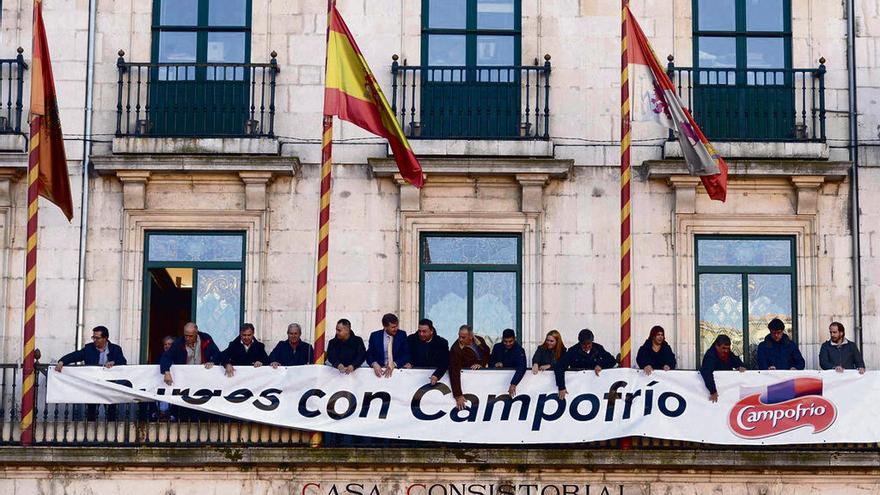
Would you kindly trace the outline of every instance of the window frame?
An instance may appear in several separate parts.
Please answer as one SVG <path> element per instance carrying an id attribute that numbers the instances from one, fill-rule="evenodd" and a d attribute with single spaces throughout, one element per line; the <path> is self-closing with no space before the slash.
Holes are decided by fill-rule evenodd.
<path id="1" fill-rule="evenodd" d="M 198 270 L 240 270 L 241 274 L 240 290 L 239 325 L 244 324 L 245 312 L 245 303 L 247 276 L 247 232 L 243 230 L 182 230 L 150 229 L 144 231 L 144 244 L 142 272 L 142 293 L 140 345 L 140 362 L 147 362 L 147 355 L 149 351 L 149 313 L 151 298 L 149 270 L 156 268 L 189 268 L 193 270 L 192 306 L 191 321 L 197 321 L 198 311 L 196 301 L 198 293 Z M 150 261 L 149 251 L 150 239 L 153 235 L 224 236 L 241 238 L 242 243 L 241 262 L 223 261 Z"/>
<path id="2" fill-rule="evenodd" d="M 518 342 L 522 343 L 522 294 L 523 236 L 519 233 L 487 232 L 448 232 L 424 231 L 419 233 L 418 257 L 419 269 L 419 319 L 425 318 L 425 273 L 433 271 L 444 272 L 467 272 L 467 322 L 461 322 L 473 326 L 473 276 L 475 272 L 516 273 L 516 301 L 515 330 Z M 509 264 L 485 264 L 445 263 L 441 264 L 425 263 L 423 257 L 423 248 L 427 239 L 432 237 L 502 238 L 513 238 L 517 240 L 517 261 L 515 265 Z M 475 328 L 475 333 L 479 333 L 480 329 Z"/>
<path id="3" fill-rule="evenodd" d="M 791 305 L 792 310 L 791 339 L 797 346 L 799 337 L 798 312 L 798 278 L 797 247 L 798 239 L 796 235 L 761 235 L 721 234 L 695 234 L 693 238 L 694 260 L 695 348 L 697 368 L 700 366 L 703 355 L 707 349 L 701 349 L 702 339 L 700 329 L 701 318 L 700 305 L 700 275 L 707 274 L 741 274 L 742 286 L 742 322 L 743 348 L 741 357 L 747 366 L 752 366 L 749 348 L 749 314 L 748 281 L 749 275 L 777 274 L 790 275 L 791 279 Z M 700 240 L 763 240 L 767 241 L 778 240 L 788 241 L 790 248 L 790 263 L 788 267 L 774 266 L 726 265 L 712 265 L 708 266 L 700 265 L 699 259 L 699 244 Z"/>
<path id="4" fill-rule="evenodd" d="M 245 23 L 241 26 L 212 26 L 208 24 L 209 6 L 210 0 L 197 0 L 198 4 L 197 24 L 193 26 L 164 24 L 161 23 L 161 5 L 163 1 L 175 1 L 173 0 L 153 0 L 151 35 L 151 63 L 159 63 L 159 45 L 161 32 L 195 32 L 197 37 L 196 44 L 196 59 L 192 65 L 204 65 L 209 64 L 207 58 L 208 34 L 217 32 L 228 33 L 244 33 L 245 37 L 244 44 L 244 59 L 242 64 L 250 64 L 251 56 L 252 16 L 252 0 L 245 0 Z M 207 81 L 207 71 L 205 67 L 197 67 L 194 81 Z M 234 64 L 217 62 L 216 63 L 229 65 Z"/>
<path id="5" fill-rule="evenodd" d="M 735 6 L 735 27 L 734 31 L 712 30 L 702 30 L 699 25 L 699 6 L 700 0 L 692 0 L 692 34 L 693 64 L 695 68 L 712 69 L 723 71 L 724 68 L 701 67 L 699 63 L 699 45 L 701 37 L 711 37 L 734 38 L 736 50 L 736 66 L 728 69 L 735 70 L 740 74 L 749 69 L 747 65 L 747 38 L 783 38 L 784 67 L 751 68 L 757 70 L 782 69 L 792 69 L 792 37 L 791 0 L 782 0 L 783 29 L 779 31 L 751 31 L 747 29 L 746 0 L 734 0 Z M 737 85 L 745 84 L 745 79 L 737 75 Z"/>
<path id="6" fill-rule="evenodd" d="M 477 28 L 477 8 L 478 0 L 466 0 L 466 28 L 430 28 L 429 12 L 431 0 L 422 0 L 421 23 L 421 58 L 423 66 L 429 67 L 429 39 L 431 35 L 465 35 L 465 64 L 462 68 L 470 69 L 480 67 L 476 64 L 477 48 L 477 36 L 508 36 L 514 39 L 514 58 L 512 66 L 517 66 L 521 64 L 522 34 L 522 0 L 513 0 L 514 8 L 514 25 L 512 29 L 482 28 Z M 468 80 L 474 76 L 471 71 L 466 71 Z"/>

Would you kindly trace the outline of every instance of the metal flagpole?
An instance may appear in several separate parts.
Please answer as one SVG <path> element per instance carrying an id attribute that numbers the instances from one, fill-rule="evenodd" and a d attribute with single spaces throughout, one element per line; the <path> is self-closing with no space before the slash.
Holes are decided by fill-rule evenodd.
<path id="1" fill-rule="evenodd" d="M 627 10 L 628 0 L 622 0 L 621 53 L 621 143 L 620 180 L 621 192 L 620 215 L 620 342 L 620 366 L 626 368 L 630 367 L 631 357 L 631 254 L 632 247 L 631 228 L 631 139 L 630 103 L 627 54 Z"/>
<path id="2" fill-rule="evenodd" d="M 28 166 L 28 186 L 27 193 L 28 215 L 26 231 L 27 239 L 26 250 L 25 321 L 24 319 L 23 376 L 21 414 L 21 434 L 20 438 L 22 445 L 31 445 L 33 441 L 34 426 L 33 421 L 34 391 L 35 371 L 34 366 L 36 299 L 37 240 L 38 220 L 38 203 L 39 187 L 38 183 L 39 167 L 40 129 L 42 117 L 33 116 L 30 126 L 30 152 Z"/>

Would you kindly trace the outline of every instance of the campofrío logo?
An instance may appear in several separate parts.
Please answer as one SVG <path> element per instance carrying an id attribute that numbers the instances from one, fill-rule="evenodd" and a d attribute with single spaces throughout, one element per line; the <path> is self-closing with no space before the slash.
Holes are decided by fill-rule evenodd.
<path id="1" fill-rule="evenodd" d="M 782 434 L 806 426 L 812 426 L 814 434 L 824 431 L 834 423 L 837 413 L 835 405 L 823 396 L 823 381 L 818 378 L 795 378 L 764 387 L 741 387 L 741 398 L 731 409 L 728 420 L 730 429 L 739 437 L 750 439 L 764 438 Z"/>

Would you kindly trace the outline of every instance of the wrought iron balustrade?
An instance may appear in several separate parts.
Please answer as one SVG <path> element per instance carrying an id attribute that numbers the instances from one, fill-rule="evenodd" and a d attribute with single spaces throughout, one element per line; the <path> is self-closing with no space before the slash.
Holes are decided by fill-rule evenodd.
<path id="1" fill-rule="evenodd" d="M 19 47 L 17 51 L 18 55 L 14 58 L 8 59 L 0 59 L 0 134 L 22 134 L 23 94 L 24 72 L 29 68 L 23 57 L 23 48 Z"/>
<path id="2" fill-rule="evenodd" d="M 274 130 L 276 77 L 280 70 L 274 51 L 270 63 L 137 63 L 124 61 L 124 52 L 120 49 L 117 64 L 118 71 L 116 136 L 191 137 L 273 137 Z"/>
<path id="3" fill-rule="evenodd" d="M 818 68 L 796 69 L 764 69 L 712 68 L 677 67 L 671 54 L 668 58 L 667 72 L 685 106 L 690 109 L 696 121 L 708 138 L 717 141 L 757 141 L 772 142 L 785 141 L 826 142 L 825 59 L 820 59 Z"/>
<path id="4" fill-rule="evenodd" d="M 533 66 L 483 66 L 479 67 L 411 66 L 394 55 L 391 68 L 392 76 L 391 106 L 407 137 L 413 139 L 510 139 L 549 140 L 551 56 L 545 55 L 543 65 L 536 58 Z"/>

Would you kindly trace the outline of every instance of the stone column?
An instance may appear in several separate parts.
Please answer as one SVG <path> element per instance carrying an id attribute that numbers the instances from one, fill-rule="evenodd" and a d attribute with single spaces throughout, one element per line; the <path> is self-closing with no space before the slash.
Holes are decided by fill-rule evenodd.
<path id="1" fill-rule="evenodd" d="M 120 170 L 115 173 L 123 185 L 123 208 L 126 210 L 142 210 L 146 208 L 145 200 L 146 194 L 146 186 L 150 177 L 150 171 L 130 170 Z"/>
<path id="2" fill-rule="evenodd" d="M 543 211 L 543 189 L 549 179 L 549 174 L 517 174 L 515 177 L 521 188 L 521 211 L 524 213 L 539 213 Z"/>
<path id="3" fill-rule="evenodd" d="M 671 176 L 668 180 L 669 185 L 673 188 L 675 201 L 674 204 L 674 210 L 675 214 L 692 214 L 696 213 L 696 188 L 701 182 L 700 177 L 688 176 Z"/>

